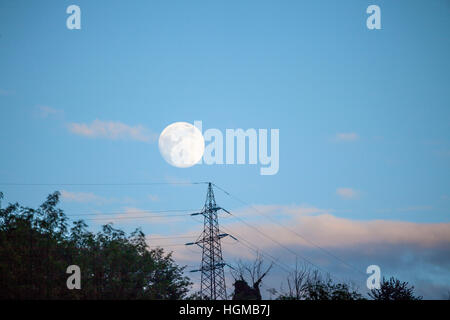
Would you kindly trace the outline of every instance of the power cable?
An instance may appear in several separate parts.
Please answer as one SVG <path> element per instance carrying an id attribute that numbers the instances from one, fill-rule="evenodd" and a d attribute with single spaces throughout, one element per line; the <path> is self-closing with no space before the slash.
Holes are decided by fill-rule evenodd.
<path id="1" fill-rule="evenodd" d="M 289 228 L 280 223 L 271 217 L 263 213 L 256 208 L 252 205 L 245 201 L 233 195 L 219 186 L 215 184 L 213 185 L 230 197 L 243 204 L 252 208 L 255 212 L 281 227 L 299 237 L 310 244 L 319 249 L 328 255 L 332 257 L 348 267 L 349 268 L 365 276 L 367 275 L 355 267 L 334 254 L 310 240 L 296 231 Z"/>
<path id="2" fill-rule="evenodd" d="M 206 184 L 209 182 L 147 182 L 149 183 L 143 182 L 145 183 L 0 183 L 0 186 L 140 186 L 163 185 L 189 185 L 202 184 Z"/>

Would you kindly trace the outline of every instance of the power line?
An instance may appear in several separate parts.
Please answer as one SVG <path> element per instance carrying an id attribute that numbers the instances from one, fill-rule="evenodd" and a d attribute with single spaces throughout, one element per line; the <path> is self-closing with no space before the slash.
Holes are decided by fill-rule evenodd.
<path id="1" fill-rule="evenodd" d="M 302 259 L 308 263 L 312 265 L 318 269 L 326 273 L 330 273 L 314 263 L 308 259 L 297 253 L 285 245 L 274 239 L 254 226 L 248 223 L 244 220 L 237 216 L 233 214 L 232 213 L 233 216 L 243 223 L 268 239 L 275 243 L 279 246 L 297 257 Z"/>
<path id="2" fill-rule="evenodd" d="M 202 184 L 206 184 L 209 182 L 144 182 L 142 183 L 0 183 L 0 186 L 141 186 L 162 185 L 191 185 Z"/>
<path id="3" fill-rule="evenodd" d="M 117 217 L 107 217 L 91 218 L 83 219 L 87 221 L 107 220 L 118 220 L 137 219 L 146 219 L 161 218 L 176 217 L 180 217 L 184 216 L 185 217 L 189 216 L 189 214 L 180 214 L 176 215 L 157 215 L 141 216 L 137 216 Z"/>
<path id="4" fill-rule="evenodd" d="M 169 244 L 165 245 L 167 244 L 161 245 L 162 244 L 154 245 L 148 245 L 148 247 L 170 247 L 185 246 L 185 244 L 183 243 L 179 243 L 181 244 Z"/>
<path id="5" fill-rule="evenodd" d="M 150 240 L 155 240 L 172 239 L 186 239 L 195 238 L 195 235 L 189 236 L 174 236 L 158 237 L 153 237 L 150 235 L 148 236 Z"/>
<path id="6" fill-rule="evenodd" d="M 263 213 L 256 208 L 252 205 L 245 201 L 233 195 L 227 191 L 215 184 L 213 185 L 226 194 L 230 197 L 245 205 L 250 207 L 256 212 L 260 215 L 268 219 L 279 226 L 299 237 L 305 241 L 309 243 L 340 262 L 349 268 L 365 276 L 367 275 L 363 272 L 334 254 L 310 240 L 296 231 L 289 228 L 280 223 L 271 217 Z"/>
<path id="7" fill-rule="evenodd" d="M 268 256 L 270 261 L 275 265 L 279 267 L 284 271 L 288 273 L 288 274 L 294 271 L 295 270 L 288 270 L 292 268 L 291 267 L 284 263 L 280 264 L 282 262 L 275 258 L 271 255 L 265 252 L 252 243 L 241 236 L 240 236 L 235 233 L 234 234 L 238 236 L 238 242 L 245 247 L 251 250 L 255 255 L 257 258 L 259 253 L 263 258 L 267 256 Z M 267 291 L 271 289 L 273 289 L 268 286 L 263 282 L 261 282 L 260 286 L 266 288 Z M 240 240 L 243 240 L 249 244 L 251 245 L 248 245 Z M 222 229 L 228 232 L 224 227 L 222 225 Z M 252 248 L 252 246 L 256 247 L 256 249 Z"/>
<path id="8" fill-rule="evenodd" d="M 230 215 L 231 215 L 249 227 L 253 229 L 268 239 L 275 243 L 282 248 L 299 258 L 305 261 L 326 274 L 328 274 L 332 275 L 334 274 L 314 263 L 305 257 L 297 253 L 285 245 L 274 239 L 254 226 L 246 222 L 246 221 L 239 217 L 234 214 L 230 213 Z M 223 189 L 215 185 L 218 188 L 225 193 L 231 197 L 231 194 Z M 338 279 L 339 277 L 334 276 Z"/>
<path id="9" fill-rule="evenodd" d="M 174 209 L 170 210 L 140 210 L 132 211 L 134 210 L 126 211 L 103 212 L 93 213 L 82 213 L 70 214 L 66 214 L 67 217 L 84 216 L 88 216 L 109 215 L 127 214 L 140 213 L 157 213 L 178 212 L 191 212 L 196 209 Z"/>
<path id="10" fill-rule="evenodd" d="M 262 254 L 260 255 L 269 257 L 269 260 L 273 262 L 276 266 L 277 265 L 286 272 L 290 273 L 291 272 L 290 268 L 287 264 L 283 263 L 276 258 L 266 252 L 251 242 L 240 235 L 237 234 L 233 232 L 237 237 L 240 244 L 254 252 L 256 254 Z M 221 228 L 225 231 L 230 232 L 229 230 L 228 230 L 222 226 Z"/>
<path id="11" fill-rule="evenodd" d="M 164 185 L 185 185 L 208 184 L 208 182 L 143 182 L 139 183 L 0 183 L 0 186 L 141 186 Z M 345 261 L 302 235 L 296 231 L 289 228 L 283 225 L 271 217 L 266 215 L 247 202 L 233 195 L 216 184 L 211 183 L 217 188 L 230 197 L 241 203 L 250 207 L 260 215 L 268 219 L 279 226 L 294 234 L 335 259 L 359 273 L 366 275 Z M 248 223 L 237 215 L 229 213 L 232 216 L 270 240 L 291 253 L 297 257 L 299 257 L 320 270 L 326 271 L 305 257 L 300 255 L 285 245 L 274 239 L 254 226 Z M 145 210 L 121 212 L 99 213 L 83 213 L 71 215 L 66 215 L 67 217 L 88 216 L 108 215 L 138 213 L 162 213 L 175 212 L 194 211 L 187 209 L 180 209 L 176 210 L 161 210 L 157 211 L 153 210 Z M 176 214 L 174 215 L 153 215 L 106 217 L 89 218 L 85 220 L 115 220 L 138 219 L 145 219 L 164 218 L 188 216 L 188 214 Z M 272 257 L 273 262 L 278 261 Z M 247 244 L 241 243 L 245 246 Z M 249 241 L 246 242 L 251 244 Z"/>
<path id="12" fill-rule="evenodd" d="M 238 237 L 238 242 L 245 247 L 254 253 L 256 258 L 257 257 L 259 253 L 263 258 L 269 258 L 267 259 L 284 271 L 288 273 L 290 273 L 295 270 L 291 269 L 290 271 L 291 267 L 284 263 L 283 263 L 276 258 L 266 252 L 241 236 L 237 235 Z M 266 288 L 267 289 L 273 289 L 262 283 L 261 282 L 261 286 Z M 220 228 L 228 232 L 226 228 L 222 227 Z M 244 243 L 240 240 L 243 240 L 249 244 Z"/>
<path id="13" fill-rule="evenodd" d="M 153 215 L 138 215 L 140 216 L 133 215 L 129 216 L 129 214 L 134 212 L 119 212 L 112 214 L 104 214 L 107 215 L 114 215 L 107 217 L 102 217 L 103 213 L 90 214 L 86 214 L 64 215 L 69 218 L 74 219 L 80 216 L 98 216 L 95 218 L 87 218 L 81 219 L 86 221 L 105 220 L 112 220 L 135 219 L 159 218 L 190 216 L 190 214 L 175 214 Z M 164 210 L 160 211 L 148 211 L 149 213 L 166 212 L 171 212 L 172 210 Z M 174 211 L 188 211 L 186 210 L 173 210 Z M 142 213 L 139 211 L 135 211 L 135 213 Z M 126 215 L 128 216 L 120 216 L 121 215 Z M 113 216 L 118 214 L 119 216 Z"/>

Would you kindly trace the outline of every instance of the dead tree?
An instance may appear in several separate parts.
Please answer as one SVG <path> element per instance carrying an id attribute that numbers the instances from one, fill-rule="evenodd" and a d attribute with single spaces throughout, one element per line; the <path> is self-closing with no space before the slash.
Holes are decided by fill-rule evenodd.
<path id="1" fill-rule="evenodd" d="M 251 263 L 245 263 L 239 260 L 236 267 L 232 274 L 235 280 L 234 285 L 235 289 L 233 297 L 233 300 L 261 300 L 262 298 L 260 291 L 260 286 L 264 278 L 272 268 L 272 263 L 266 269 L 264 266 L 264 262 L 260 254 L 258 254 L 255 260 Z"/>

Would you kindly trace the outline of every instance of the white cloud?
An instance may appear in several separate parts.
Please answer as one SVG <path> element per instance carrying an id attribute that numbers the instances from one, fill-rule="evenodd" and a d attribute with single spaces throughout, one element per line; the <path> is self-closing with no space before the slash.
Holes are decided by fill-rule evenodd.
<path id="1" fill-rule="evenodd" d="M 144 142 L 153 142 L 156 140 L 157 136 L 149 131 L 148 129 L 141 125 L 130 126 L 120 122 L 96 120 L 89 124 L 83 123 L 69 123 L 68 126 L 69 131 L 75 134 L 92 138 L 103 138 L 113 140 L 134 140 Z"/>
<path id="2" fill-rule="evenodd" d="M 358 197 L 359 196 L 359 192 L 357 190 L 350 188 L 339 188 L 336 190 L 336 194 L 340 196 L 341 198 L 346 199 L 354 199 Z"/>
<path id="3" fill-rule="evenodd" d="M 105 202 L 106 199 L 103 198 L 94 194 L 95 193 L 77 192 L 72 192 L 64 190 L 63 189 L 60 193 L 63 200 L 71 202 L 87 203 L 90 202 Z"/>
<path id="4" fill-rule="evenodd" d="M 43 118 L 47 118 L 50 116 L 60 116 L 64 113 L 63 110 L 57 109 L 47 106 L 38 106 L 39 111 L 39 115 Z"/>
<path id="5" fill-rule="evenodd" d="M 337 133 L 335 137 L 335 140 L 341 142 L 353 142 L 359 140 L 359 135 L 356 133 Z"/>

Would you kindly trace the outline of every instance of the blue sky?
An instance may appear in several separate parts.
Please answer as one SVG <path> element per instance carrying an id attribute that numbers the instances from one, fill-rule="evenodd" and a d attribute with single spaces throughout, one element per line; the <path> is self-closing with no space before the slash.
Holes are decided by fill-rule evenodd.
<path id="1" fill-rule="evenodd" d="M 0 183 L 107 183 L 213 181 L 252 205 L 318 209 L 315 214 L 325 213 L 350 221 L 400 221 L 448 228 L 450 204 L 450 120 L 449 2 L 444 1 L 134 1 L 1 1 L 0 6 L 0 113 L 1 150 Z M 112 139 L 75 134 L 69 127 L 74 124 L 90 125 L 95 121 L 120 123 L 128 128 L 140 126 L 149 136 L 158 135 L 169 124 L 178 121 L 202 120 L 204 129 L 213 128 L 276 128 L 280 130 L 280 170 L 275 176 L 261 176 L 256 165 L 201 165 L 186 169 L 173 168 L 160 157 L 157 143 L 127 137 Z M 36 207 L 48 193 L 58 189 L 66 191 L 61 204 L 67 213 L 124 211 L 128 208 L 161 210 L 200 208 L 207 189 L 202 185 L 187 186 L 161 185 L 152 186 L 0 186 L 8 200 Z M 150 222 L 115 223 L 128 231 L 140 225 L 147 234 L 177 235 L 200 227 L 197 220 L 155 224 Z M 366 7 L 375 3 L 381 7 L 382 30 L 367 30 Z M 82 30 L 67 30 L 65 9 L 72 4 L 80 5 Z M 438 265 L 443 269 L 441 276 L 426 276 L 426 281 L 441 284 L 449 279 L 450 256 Z M 243 210 L 243 205 L 217 191 L 218 203 L 232 210 Z M 401 267 L 388 266 L 391 273 L 402 276 Z M 263 218 L 249 215 L 249 221 L 264 224 Z M 446 237 L 438 246 L 448 250 L 450 241 Z M 91 228 L 98 229 L 98 222 L 90 221 Z M 422 259 L 416 249 L 414 259 Z M 418 270 L 425 274 L 430 266 Z"/>

